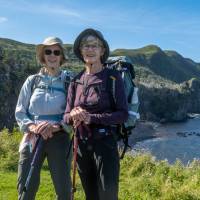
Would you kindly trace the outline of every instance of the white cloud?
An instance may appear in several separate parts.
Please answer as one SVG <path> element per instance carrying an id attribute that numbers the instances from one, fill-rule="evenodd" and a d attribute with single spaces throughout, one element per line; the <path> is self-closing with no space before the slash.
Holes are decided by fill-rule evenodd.
<path id="1" fill-rule="evenodd" d="M 54 14 L 68 16 L 76 17 L 80 17 L 79 13 L 78 13 L 75 11 L 66 9 L 66 8 L 57 7 L 53 6 L 55 7 L 50 7 L 46 5 L 42 5 L 44 6 L 40 6 L 39 11 L 39 12 L 43 13 Z M 38 12 L 38 9 L 37 10 Z"/>
<path id="2" fill-rule="evenodd" d="M 60 4 L 61 5 L 56 4 L 42 3 L 39 5 L 36 3 L 30 2 L 23 0 L 19 0 L 18 3 L 14 2 L 7 2 L 0 0 L 0 2 L 5 8 L 9 8 L 15 11 L 20 11 L 32 13 L 37 14 L 49 14 L 60 15 L 68 17 L 80 17 L 79 13 L 76 11 L 72 9 L 68 9 L 64 6 Z"/>
<path id="3" fill-rule="evenodd" d="M 0 23 L 4 23 L 5 22 L 9 20 L 5 17 L 1 17 L 0 15 Z"/>

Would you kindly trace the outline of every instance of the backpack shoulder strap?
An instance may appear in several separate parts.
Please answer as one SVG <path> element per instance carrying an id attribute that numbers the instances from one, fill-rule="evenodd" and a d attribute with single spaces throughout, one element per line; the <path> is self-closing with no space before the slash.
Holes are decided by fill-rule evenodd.
<path id="1" fill-rule="evenodd" d="M 107 87 L 110 94 L 110 101 L 112 106 L 112 110 L 115 110 L 116 108 L 116 95 L 115 97 L 116 82 L 117 78 L 116 77 L 117 70 L 115 69 L 108 69 L 108 70 Z M 128 133 L 126 129 L 124 129 L 124 124 L 120 124 L 119 126 L 118 124 L 118 130 L 119 134 L 117 140 L 123 139 L 122 140 L 124 144 L 124 148 L 123 146 L 122 152 L 120 156 L 120 159 L 124 159 L 123 158 L 128 147 L 130 147 L 128 143 Z"/>
<path id="2" fill-rule="evenodd" d="M 32 80 L 31 87 L 31 93 L 32 95 L 35 89 L 35 87 L 36 89 L 41 79 L 41 76 L 39 74 L 35 74 Z"/>
<path id="3" fill-rule="evenodd" d="M 69 73 L 67 72 L 68 73 L 63 72 L 65 73 L 62 72 L 61 77 L 61 79 L 64 85 L 64 90 L 59 88 L 51 87 L 49 88 L 53 89 L 66 93 L 67 93 L 68 89 L 71 79 L 71 77 Z M 40 74 L 35 74 L 33 77 L 31 85 L 31 93 L 32 95 L 34 91 L 37 87 L 38 88 L 44 89 L 44 86 L 39 86 L 39 84 L 42 78 Z"/>
<path id="4" fill-rule="evenodd" d="M 76 91 L 77 87 L 78 84 L 82 84 L 81 83 L 80 79 L 85 70 L 82 70 L 79 74 L 73 77 L 70 81 L 72 89 L 72 95 L 73 93 L 72 98 L 72 100 L 71 101 L 73 105 L 74 103 L 76 95 Z M 71 105 L 72 108 L 74 106 L 72 105 Z"/>
<path id="5" fill-rule="evenodd" d="M 110 97 L 110 101 L 113 108 L 112 107 L 113 111 L 115 109 L 116 101 L 116 96 L 115 92 L 116 88 L 116 79 L 117 81 L 116 74 L 116 70 L 114 69 L 106 69 L 108 70 L 107 77 L 107 82 L 106 86 L 108 93 L 109 91 Z"/>
<path id="6" fill-rule="evenodd" d="M 67 93 L 69 85 L 71 80 L 70 76 L 66 76 L 64 82 L 64 88 L 66 93 Z"/>
<path id="7" fill-rule="evenodd" d="M 63 71 L 62 71 L 61 75 L 61 79 L 64 85 L 65 94 L 66 92 L 67 94 L 68 88 L 72 78 L 72 74 L 70 74 L 70 72 L 66 70 L 65 70 Z"/>
<path id="8" fill-rule="evenodd" d="M 73 77 L 71 81 L 74 82 L 81 83 L 80 80 L 81 77 L 85 71 L 85 69 L 83 70 L 77 74 L 77 75 Z"/>

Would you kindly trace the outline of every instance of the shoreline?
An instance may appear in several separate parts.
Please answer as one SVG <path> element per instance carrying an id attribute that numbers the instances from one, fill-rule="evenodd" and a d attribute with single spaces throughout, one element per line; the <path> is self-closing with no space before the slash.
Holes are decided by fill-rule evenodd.
<path id="1" fill-rule="evenodd" d="M 193 115 L 184 122 L 173 122 L 164 124 L 156 122 L 141 120 L 140 120 L 136 123 L 136 127 L 132 130 L 132 133 L 129 138 L 129 141 L 131 145 L 132 146 L 139 142 L 150 139 L 158 138 L 181 137 L 196 136 L 200 136 L 200 130 L 193 130 L 193 125 L 190 125 L 189 129 L 186 124 L 191 124 L 191 120 L 195 121 L 200 119 L 200 115 L 198 114 L 195 115 Z M 179 128 L 182 127 L 184 128 Z"/>
<path id="2" fill-rule="evenodd" d="M 135 145 L 138 142 L 143 141 L 149 139 L 157 138 L 158 136 L 158 134 L 156 134 L 156 129 L 159 125 L 159 123 L 152 122 L 148 121 L 145 121 L 141 120 L 136 123 L 136 127 L 132 130 L 132 133 L 129 138 L 129 142 L 131 146 Z"/>

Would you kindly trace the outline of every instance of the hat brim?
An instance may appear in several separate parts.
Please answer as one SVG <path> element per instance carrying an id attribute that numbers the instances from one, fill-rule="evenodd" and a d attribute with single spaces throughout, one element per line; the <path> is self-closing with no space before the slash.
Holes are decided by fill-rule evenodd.
<path id="1" fill-rule="evenodd" d="M 48 46 L 51 46 L 56 44 L 61 48 L 63 56 L 63 59 L 61 65 L 65 64 L 69 59 L 65 52 L 65 51 L 64 47 L 59 44 L 61 43 L 54 43 L 50 44 L 47 44 L 43 45 L 45 44 L 40 44 L 36 46 L 36 57 L 39 63 L 43 65 L 44 63 L 45 65 L 44 61 L 43 57 L 44 57 L 43 53 L 43 49 Z"/>
<path id="2" fill-rule="evenodd" d="M 73 49 L 75 54 L 78 58 L 84 62 L 85 62 L 81 54 L 80 47 L 81 42 L 83 38 L 87 35 L 91 35 L 96 37 L 102 42 L 105 49 L 105 51 L 102 57 L 101 56 L 101 60 L 102 64 L 104 64 L 109 56 L 110 51 L 109 46 L 107 42 L 103 37 L 103 36 L 100 32 L 93 29 L 89 29 L 91 28 L 87 29 L 81 32 L 76 39 L 74 43 Z"/>

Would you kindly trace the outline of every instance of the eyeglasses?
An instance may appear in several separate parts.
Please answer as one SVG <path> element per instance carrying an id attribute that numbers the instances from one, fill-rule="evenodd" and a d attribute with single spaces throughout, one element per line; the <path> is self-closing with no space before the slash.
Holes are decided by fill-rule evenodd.
<path id="1" fill-rule="evenodd" d="M 96 50 L 100 48 L 102 46 L 98 44 L 83 44 L 81 47 L 82 49 L 87 50 L 91 48 L 91 49 Z"/>
<path id="2" fill-rule="evenodd" d="M 52 51 L 51 49 L 47 49 L 44 51 L 45 55 L 51 55 L 52 53 L 56 56 L 60 56 L 61 55 L 61 51 L 59 50 L 54 50 Z"/>

